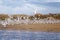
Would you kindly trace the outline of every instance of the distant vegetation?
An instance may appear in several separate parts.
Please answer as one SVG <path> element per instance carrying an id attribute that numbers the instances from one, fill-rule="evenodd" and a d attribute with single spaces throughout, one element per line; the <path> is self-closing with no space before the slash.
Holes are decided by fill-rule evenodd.
<path id="1" fill-rule="evenodd" d="M 34 16 L 29 16 L 29 19 L 32 20 L 34 19 Z"/>
<path id="2" fill-rule="evenodd" d="M 0 20 L 4 20 L 10 17 L 6 14 L 0 14 Z"/>
<path id="3" fill-rule="evenodd" d="M 12 18 L 23 17 L 21 18 L 25 17 L 29 17 L 30 20 L 33 20 L 35 17 L 37 20 L 42 19 L 49 17 L 53 17 L 55 19 L 59 19 L 60 21 L 60 13 L 58 14 L 53 14 L 51 13 L 43 15 L 39 13 L 36 14 L 31 16 L 29 15 L 21 14 L 11 15 L 14 17 Z M 0 20 L 4 20 L 10 17 L 6 14 L 0 14 Z"/>
<path id="4" fill-rule="evenodd" d="M 35 14 L 35 16 L 38 20 L 39 17 L 39 19 L 43 19 L 49 17 L 53 17 L 55 19 L 59 19 L 60 21 L 60 14 L 54 14 L 51 13 L 43 15 L 41 14 Z"/>

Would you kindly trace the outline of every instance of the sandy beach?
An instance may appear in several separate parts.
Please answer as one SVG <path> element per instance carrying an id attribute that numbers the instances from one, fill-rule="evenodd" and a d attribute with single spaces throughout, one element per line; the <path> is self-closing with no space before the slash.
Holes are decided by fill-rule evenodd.
<path id="1" fill-rule="evenodd" d="M 44 31 L 49 32 L 60 32 L 60 23 L 56 23 L 58 24 L 29 24 L 27 25 L 23 24 L 11 25 L 7 25 L 7 27 L 2 27 L 4 26 L 0 25 L 0 30 L 20 30 L 33 31 L 41 31 L 46 32 Z"/>

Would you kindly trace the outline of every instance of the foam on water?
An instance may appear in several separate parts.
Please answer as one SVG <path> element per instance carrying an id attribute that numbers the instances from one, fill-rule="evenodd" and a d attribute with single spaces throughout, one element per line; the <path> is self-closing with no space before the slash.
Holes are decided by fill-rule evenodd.
<path id="1" fill-rule="evenodd" d="M 60 40 L 60 33 L 52 32 L 36 32 L 28 31 L 24 31 L 12 30 L 0 30 L 0 40 Z"/>

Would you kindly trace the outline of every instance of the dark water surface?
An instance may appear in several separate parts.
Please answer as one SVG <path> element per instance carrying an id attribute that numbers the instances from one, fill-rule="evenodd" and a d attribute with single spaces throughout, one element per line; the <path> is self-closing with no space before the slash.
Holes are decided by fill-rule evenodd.
<path id="1" fill-rule="evenodd" d="M 12 30 L 0 30 L 0 40 L 60 40 L 60 33 L 52 32 L 37 32 L 25 31 Z"/>

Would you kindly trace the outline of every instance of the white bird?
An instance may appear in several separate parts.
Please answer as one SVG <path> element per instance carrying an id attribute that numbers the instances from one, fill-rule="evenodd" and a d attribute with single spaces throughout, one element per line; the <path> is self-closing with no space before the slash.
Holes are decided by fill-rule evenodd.
<path id="1" fill-rule="evenodd" d="M 7 27 L 5 26 L 9 23 L 5 22 L 2 22 L 0 23 L 4 26 L 2 27 Z"/>

